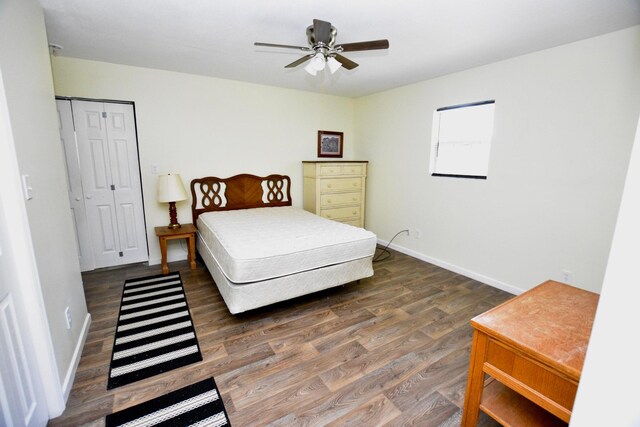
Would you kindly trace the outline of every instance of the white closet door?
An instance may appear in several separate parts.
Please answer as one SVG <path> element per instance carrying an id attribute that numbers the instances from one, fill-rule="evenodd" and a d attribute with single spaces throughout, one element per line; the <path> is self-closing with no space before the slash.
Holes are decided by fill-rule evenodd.
<path id="1" fill-rule="evenodd" d="M 117 220 L 120 245 L 120 250 L 122 254 L 122 263 L 130 263 L 148 261 L 146 234 L 141 191 L 141 182 L 138 161 L 137 143 L 133 105 L 125 104 L 105 103 L 104 107 L 106 114 L 106 127 L 110 159 L 112 181 L 114 188 L 115 211 Z"/>
<path id="2" fill-rule="evenodd" d="M 109 162 L 108 140 L 105 127 L 105 121 L 102 116 L 103 110 L 103 103 L 73 100 L 72 103 L 74 120 L 77 137 L 78 151 L 81 168 L 82 184 L 84 192 L 86 212 L 90 231 L 95 263 L 96 268 L 119 265 L 120 261 L 117 223 L 113 199 L 111 169 Z"/>
<path id="3" fill-rule="evenodd" d="M 122 264 L 147 261 L 148 257 L 136 136 L 134 111 L 131 104 L 108 103 L 72 100 L 72 106 L 85 208 L 91 246 L 95 268 L 113 266 Z"/>
<path id="4" fill-rule="evenodd" d="M 86 271 L 93 270 L 95 266 L 91 241 L 91 237 L 87 220 L 82 184 L 79 159 L 75 136 L 74 125 L 70 100 L 56 100 L 59 121 L 61 140 L 64 148 L 68 177 L 68 190 L 70 205 L 75 226 L 79 260 L 81 271 Z"/>

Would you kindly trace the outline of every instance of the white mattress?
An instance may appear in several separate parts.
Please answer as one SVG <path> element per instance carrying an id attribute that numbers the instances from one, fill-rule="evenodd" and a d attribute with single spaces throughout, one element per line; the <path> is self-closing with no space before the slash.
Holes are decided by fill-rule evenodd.
<path id="1" fill-rule="evenodd" d="M 212 253 L 225 276 L 232 282 L 237 284 L 248 283 L 270 279 L 373 256 L 376 244 L 376 235 L 364 229 L 325 219 L 295 207 L 274 207 L 205 213 L 199 216 L 197 225 L 200 236 Z"/>

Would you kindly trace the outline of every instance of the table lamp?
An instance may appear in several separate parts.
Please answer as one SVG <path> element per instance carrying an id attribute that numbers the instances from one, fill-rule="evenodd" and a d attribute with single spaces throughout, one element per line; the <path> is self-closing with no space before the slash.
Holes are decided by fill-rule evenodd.
<path id="1" fill-rule="evenodd" d="M 177 220 L 176 202 L 186 200 L 188 196 L 180 176 L 179 174 L 166 174 L 158 176 L 157 197 L 157 201 L 163 203 L 169 203 L 170 224 L 168 226 L 169 229 L 176 229 L 181 227 Z"/>

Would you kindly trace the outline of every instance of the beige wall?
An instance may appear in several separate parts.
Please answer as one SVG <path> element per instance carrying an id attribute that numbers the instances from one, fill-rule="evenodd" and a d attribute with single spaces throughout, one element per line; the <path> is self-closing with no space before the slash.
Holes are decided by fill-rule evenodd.
<path id="1" fill-rule="evenodd" d="M 421 230 L 421 238 L 400 236 L 393 242 L 404 251 L 514 292 L 525 290 L 549 278 L 561 280 L 563 270 L 571 271 L 577 286 L 598 292 L 603 279 L 640 106 L 640 26 L 629 29 L 450 75 L 358 99 L 356 105 L 357 156 L 370 161 L 366 226 L 388 241 L 397 231 L 408 228 Z M 487 181 L 434 177 L 428 175 L 432 113 L 438 107 L 489 99 L 496 99 L 494 137 Z"/>
<path id="2" fill-rule="evenodd" d="M 292 177 L 292 197 L 294 205 L 302 206 L 302 160 L 316 159 L 317 130 L 344 131 L 344 158 L 352 158 L 356 136 L 353 129 L 353 100 L 345 98 L 186 74 L 61 57 L 53 57 L 53 70 L 56 95 L 89 98 L 135 101 L 140 158 L 151 263 L 158 263 L 160 259 L 159 246 L 152 227 L 168 224 L 168 206 L 156 202 L 156 176 L 151 173 L 152 164 L 157 164 L 160 172 L 181 173 L 186 187 L 192 178 L 211 175 L 225 177 L 240 173 L 252 173 L 258 175 L 281 172 Z M 177 205 L 179 222 L 191 223 L 190 202 L 181 202 Z M 180 241 L 172 241 L 169 250 L 169 259 L 183 259 L 187 256 Z"/>
<path id="3" fill-rule="evenodd" d="M 60 141 L 43 12 L 35 0 L 14 0 L 0 2 L 0 62 L 20 175 L 29 175 L 34 197 L 25 203 L 31 237 L 31 242 L 37 266 L 37 277 L 42 291 L 60 382 L 69 391 L 75 368 L 80 356 L 83 334 L 87 332 L 89 321 L 77 256 L 76 242 L 67 193 L 67 185 L 62 145 Z M 66 329 L 65 307 L 71 307 L 72 328 Z M 37 351 L 46 353 L 49 349 L 46 342 L 39 342 L 41 348 Z M 40 310 L 40 301 L 32 300 L 33 310 Z"/>

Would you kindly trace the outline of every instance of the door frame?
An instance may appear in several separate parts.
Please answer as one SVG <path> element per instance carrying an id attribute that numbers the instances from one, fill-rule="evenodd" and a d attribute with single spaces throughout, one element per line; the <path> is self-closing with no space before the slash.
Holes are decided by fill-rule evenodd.
<path id="1" fill-rule="evenodd" d="M 65 401 L 59 376 L 43 298 L 27 215 L 14 140 L 10 124 L 2 74 L 0 69 L 0 122 L 4 122 L 0 132 L 0 181 L 1 185 L 0 198 L 5 221 L 12 226 L 8 227 L 8 241 L 3 243 L 3 251 L 10 252 L 15 262 L 15 273 L 18 279 L 14 285 L 16 314 L 21 329 L 25 331 L 21 337 L 26 350 L 37 349 L 34 353 L 37 372 L 33 372 L 36 387 L 39 387 L 45 401 L 49 419 L 59 415 L 65 410 Z M 23 318 L 28 311 L 30 318 L 27 323 Z"/>
<path id="2" fill-rule="evenodd" d="M 142 206 L 142 212 L 145 231 L 147 231 L 146 210 L 145 198 L 142 172 L 140 162 L 140 155 L 136 106 L 134 101 L 107 99 L 78 97 L 60 96 L 55 96 L 55 100 L 61 100 L 70 101 L 72 114 L 73 117 L 73 105 L 71 101 L 84 101 L 102 103 L 127 104 L 132 106 L 134 118 L 137 159 L 137 169 L 140 180 L 140 191 Z M 149 256 L 150 256 L 148 232 L 145 232 L 145 242 L 147 250 L 147 264 L 149 261 Z M 67 172 L 67 178 L 68 176 L 68 170 Z"/>

